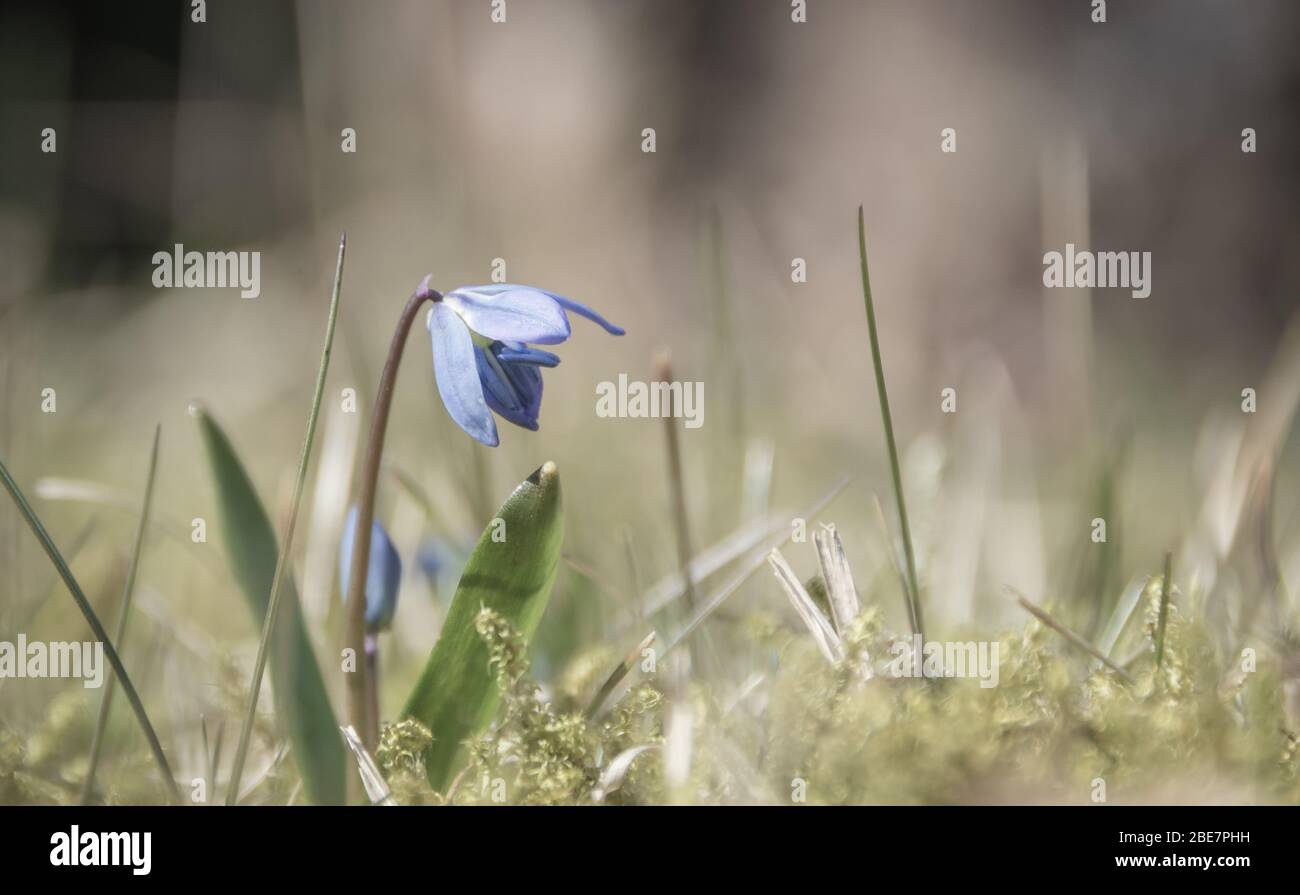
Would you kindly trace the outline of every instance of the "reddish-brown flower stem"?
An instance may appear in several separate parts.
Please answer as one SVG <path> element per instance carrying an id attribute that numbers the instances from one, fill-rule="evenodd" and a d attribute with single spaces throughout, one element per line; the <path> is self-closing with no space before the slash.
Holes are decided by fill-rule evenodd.
<path id="1" fill-rule="evenodd" d="M 355 663 L 353 670 L 347 676 L 347 704 L 349 721 L 359 733 L 366 748 L 372 752 L 377 747 L 379 718 L 372 716 L 367 678 L 371 670 L 365 660 L 365 591 L 377 488 L 386 431 L 398 370 L 408 333 L 424 301 L 440 301 L 442 296 L 436 291 L 421 289 L 411 296 L 398 321 L 379 383 L 361 474 L 356 525 L 346 603 L 345 646 L 351 650 Z"/>

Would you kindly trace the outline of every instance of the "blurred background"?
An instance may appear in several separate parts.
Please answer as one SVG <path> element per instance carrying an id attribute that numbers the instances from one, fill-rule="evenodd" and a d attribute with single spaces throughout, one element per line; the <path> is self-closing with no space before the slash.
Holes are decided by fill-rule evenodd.
<path id="1" fill-rule="evenodd" d="M 505 23 L 493 23 L 490 2 L 219 2 L 195 24 L 189 3 L 4 4 L 0 21 L 0 456 L 29 494 L 105 619 L 115 616 L 154 424 L 163 426 L 153 537 L 143 560 L 129 661 L 165 730 L 221 716 L 247 676 L 257 633 L 227 570 L 208 468 L 187 407 L 199 399 L 227 430 L 279 526 L 288 500 L 320 348 L 339 233 L 349 236 L 342 317 L 293 568 L 321 653 L 329 653 L 338 599 L 335 550 L 379 370 L 400 306 L 427 272 L 438 289 L 488 281 L 499 257 L 511 281 L 539 285 L 586 302 L 629 331 L 617 340 L 580 321 L 548 383 L 538 434 L 503 425 L 500 449 L 481 448 L 452 425 L 436 396 L 424 328 L 410 334 L 391 423 L 378 512 L 404 556 L 405 579 L 384 693 L 391 714 L 431 646 L 463 552 L 517 481 L 551 458 L 565 482 L 568 559 L 538 639 L 539 678 L 558 671 L 585 643 L 625 650 L 639 639 L 636 604 L 677 562 L 662 421 L 596 417 L 597 382 L 653 378 L 655 351 L 671 350 L 675 377 L 705 383 L 705 425 L 680 431 L 695 552 L 760 519 L 787 523 L 847 474 L 853 481 L 820 517 L 838 524 L 860 583 L 890 580 L 889 549 L 870 496 L 878 492 L 897 538 L 859 280 L 855 212 L 862 203 L 881 338 L 928 611 L 938 631 L 998 630 L 1025 620 L 1000 588 L 1008 583 L 1092 630 L 1131 579 L 1158 572 L 1165 549 L 1223 613 L 1223 649 L 1239 647 L 1261 575 L 1259 559 L 1233 564 L 1250 519 L 1267 526 L 1281 579 L 1300 580 L 1300 486 L 1288 437 L 1300 388 L 1300 165 L 1300 7 L 1290 2 L 1110 2 L 1106 24 L 1093 24 L 1087 2 L 809 2 L 804 24 L 779 0 L 617 2 L 507 0 Z M 0 639 L 82 639 L 87 631 L 28 530 L 7 501 L 0 509 Z M 153 288 L 151 256 L 178 243 L 195 250 L 261 252 L 261 297 L 246 301 L 234 290 Z M 1069 243 L 1094 250 L 1151 252 L 1153 292 L 1042 288 L 1043 253 Z M 0 682 L 0 714 L 14 730 L 31 731 L 65 682 Z M 766 569 L 727 604 L 789 610 Z M 94 714 L 72 710 L 56 752 L 90 733 Z M 1265 604 L 1276 626 L 1293 610 L 1284 594 Z M 1109 520 L 1106 546 L 1087 540 L 1094 516 Z M 208 544 L 190 542 L 191 519 L 208 520 Z M 812 570 L 811 548 L 787 550 L 797 569 Z M 1242 413 L 1242 388 L 1257 389 L 1258 413 Z M 957 389 L 957 413 L 940 412 L 942 389 Z M 344 388 L 356 388 L 359 413 L 342 412 Z M 886 617 L 904 627 L 901 599 L 889 598 Z M 955 129 L 957 152 L 940 152 L 942 129 Z M 1257 152 L 1242 153 L 1242 128 L 1257 131 Z M 42 129 L 56 130 L 57 152 L 42 152 Z M 42 412 L 43 389 L 55 389 L 57 413 Z M 343 128 L 355 129 L 356 152 L 342 152 Z M 807 282 L 791 282 L 794 259 L 806 262 Z M 655 153 L 643 152 L 643 128 L 655 129 Z"/>

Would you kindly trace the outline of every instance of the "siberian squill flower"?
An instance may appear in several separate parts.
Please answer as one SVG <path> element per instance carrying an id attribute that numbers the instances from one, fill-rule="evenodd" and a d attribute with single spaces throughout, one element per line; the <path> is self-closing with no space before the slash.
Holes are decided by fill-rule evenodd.
<path id="1" fill-rule="evenodd" d="M 533 345 L 554 345 L 565 341 L 571 333 L 567 311 L 590 319 L 615 336 L 625 332 L 586 306 L 555 293 L 523 285 L 499 284 L 458 288 L 440 297 L 430 289 L 427 276 L 419 290 L 435 299 L 426 321 L 432 340 L 433 362 L 438 391 L 451 418 L 467 433 L 485 445 L 498 446 L 499 438 L 493 412 L 523 428 L 536 431 L 543 387 L 540 368 L 557 366 L 560 357 Z"/>
<path id="2" fill-rule="evenodd" d="M 368 632 L 376 632 L 389 628 L 396 610 L 402 567 L 400 557 L 390 538 L 377 520 L 371 525 L 371 536 L 365 586 L 365 624 Z M 358 510 L 354 505 L 348 514 L 340 548 L 340 570 L 341 592 L 346 595 L 350 574 Z"/>

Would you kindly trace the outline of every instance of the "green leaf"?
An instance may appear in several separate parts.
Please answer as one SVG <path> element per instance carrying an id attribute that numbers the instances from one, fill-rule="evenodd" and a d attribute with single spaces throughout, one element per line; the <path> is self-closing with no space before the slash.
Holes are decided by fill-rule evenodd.
<path id="1" fill-rule="evenodd" d="M 500 697 L 485 645 L 474 628 L 475 617 L 483 607 L 491 608 L 510 622 L 526 639 L 532 637 L 546 607 L 557 569 L 563 537 L 563 518 L 559 477 L 555 464 L 548 461 L 517 487 L 485 530 L 465 568 L 440 635 L 422 673 L 401 714 L 419 720 L 431 730 L 435 739 L 424 755 L 429 782 L 437 791 L 445 791 L 463 742 L 481 733 L 494 717 Z"/>
<path id="2" fill-rule="evenodd" d="M 345 800 L 345 754 L 327 692 L 302 617 L 297 592 L 291 579 L 282 583 L 279 611 L 269 655 L 275 708 L 289 738 L 308 800 L 319 804 L 342 804 Z M 245 596 L 254 624 L 260 627 L 264 620 L 278 553 L 277 542 L 268 517 L 245 470 L 227 436 L 205 410 L 196 405 L 191 408 L 209 456 L 221 513 L 222 530 L 235 577 Z"/>

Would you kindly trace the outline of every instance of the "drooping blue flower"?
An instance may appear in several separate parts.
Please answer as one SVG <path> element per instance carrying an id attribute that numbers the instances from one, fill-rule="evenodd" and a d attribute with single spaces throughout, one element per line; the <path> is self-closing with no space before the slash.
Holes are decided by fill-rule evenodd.
<path id="1" fill-rule="evenodd" d="M 387 629 L 391 624 L 396 608 L 402 569 L 400 556 L 383 528 L 376 519 L 372 525 L 365 589 L 365 623 L 368 630 L 375 631 Z M 340 546 L 340 590 L 345 599 L 350 580 L 350 571 L 357 521 L 358 508 L 354 505 L 348 514 Z"/>
<path id="2" fill-rule="evenodd" d="M 588 318 L 616 336 L 625 332 L 582 304 L 555 293 L 521 285 L 495 284 L 459 288 L 435 299 L 427 321 L 432 340 L 434 370 L 439 393 L 452 419 L 467 433 L 485 445 L 495 446 L 500 442 L 492 412 L 521 427 L 536 431 L 542 393 L 541 368 L 558 365 L 560 357 L 531 345 L 553 345 L 565 341 L 571 333 L 568 311 Z M 419 289 L 431 293 L 427 276 Z"/>

